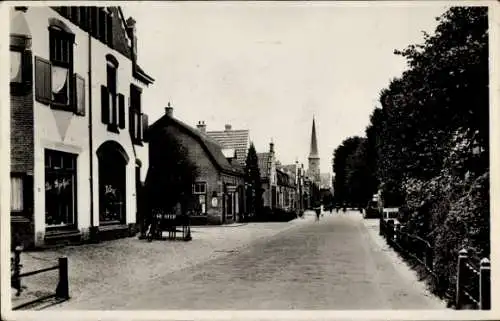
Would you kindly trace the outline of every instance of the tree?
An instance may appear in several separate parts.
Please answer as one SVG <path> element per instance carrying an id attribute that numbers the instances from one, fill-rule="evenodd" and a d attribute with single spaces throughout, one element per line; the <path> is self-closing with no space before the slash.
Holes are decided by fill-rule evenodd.
<path id="1" fill-rule="evenodd" d="M 366 131 L 368 145 L 367 152 L 374 163 L 369 164 L 383 188 L 384 199 L 389 199 L 397 206 L 404 205 L 407 210 L 406 222 L 409 232 L 420 236 L 435 244 L 434 271 L 441 281 L 442 290 L 453 290 L 457 251 L 464 246 L 484 256 L 489 256 L 489 115 L 488 9 L 484 7 L 453 7 L 437 19 L 439 23 L 433 35 L 424 34 L 424 42 L 394 52 L 407 60 L 408 69 L 398 78 L 392 80 L 387 88 L 380 92 L 380 107 L 374 110 Z"/>
<path id="2" fill-rule="evenodd" d="M 247 190 L 247 197 L 248 213 L 253 213 L 256 215 L 260 215 L 263 207 L 263 202 L 262 198 L 263 192 L 261 184 L 261 179 L 259 167 L 258 162 L 258 158 L 253 141 L 250 145 L 247 155 L 245 166 L 245 172 L 244 176 L 245 182 L 249 187 Z"/>
<path id="3" fill-rule="evenodd" d="M 153 209 L 160 209 L 164 211 L 171 211 L 180 202 L 182 211 L 186 212 L 190 206 L 195 206 L 196 204 L 193 199 L 192 188 L 198 173 L 197 166 L 189 158 L 188 150 L 172 135 L 169 132 L 165 131 L 150 140 L 150 150 L 149 169 L 145 184 L 148 209 L 149 215 Z"/>

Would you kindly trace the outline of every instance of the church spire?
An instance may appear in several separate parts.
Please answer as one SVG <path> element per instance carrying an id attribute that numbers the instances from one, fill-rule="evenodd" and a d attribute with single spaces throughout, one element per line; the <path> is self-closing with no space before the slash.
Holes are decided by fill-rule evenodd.
<path id="1" fill-rule="evenodd" d="M 315 120 L 313 115 L 312 132 L 311 137 L 311 141 L 309 158 L 319 158 L 318 153 L 317 140 L 316 135 Z"/>

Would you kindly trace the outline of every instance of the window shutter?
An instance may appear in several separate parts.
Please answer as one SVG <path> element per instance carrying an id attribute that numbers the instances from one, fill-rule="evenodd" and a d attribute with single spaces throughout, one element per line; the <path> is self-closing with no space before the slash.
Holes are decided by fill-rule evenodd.
<path id="1" fill-rule="evenodd" d="M 109 95 L 107 87 L 103 85 L 101 85 L 101 111 L 102 121 L 105 125 L 110 123 L 110 116 L 109 118 L 110 112 Z"/>
<path id="2" fill-rule="evenodd" d="M 118 124 L 120 129 L 124 129 L 125 127 L 125 98 L 123 94 L 118 94 Z"/>
<path id="3" fill-rule="evenodd" d="M 51 65 L 49 61 L 39 57 L 35 57 L 35 96 L 36 100 L 40 102 L 48 105 L 51 101 L 51 86 L 52 88 L 51 79 L 52 81 L 51 74 Z"/>
<path id="4" fill-rule="evenodd" d="M 85 116 L 85 80 L 82 75 L 76 74 L 75 73 L 74 78 L 73 84 L 74 90 L 73 101 L 75 113 L 78 115 Z"/>
<path id="5" fill-rule="evenodd" d="M 132 139 L 135 139 L 134 130 L 134 124 L 135 126 L 134 117 L 134 113 L 132 107 L 129 107 L 129 131 Z"/>
<path id="6" fill-rule="evenodd" d="M 31 50 L 27 50 L 23 52 L 22 57 L 22 61 L 21 65 L 22 71 L 22 80 L 23 84 L 27 87 L 25 88 L 28 89 L 32 86 L 32 82 L 33 74 L 32 76 L 33 67 L 32 52 Z"/>
<path id="7" fill-rule="evenodd" d="M 107 13 L 106 18 L 106 28 L 107 36 L 106 43 L 107 43 L 109 47 L 113 48 L 113 20 L 111 15 Z"/>
<path id="8" fill-rule="evenodd" d="M 148 116 L 147 114 L 143 114 L 142 117 L 142 136 L 143 140 L 147 142 L 148 140 L 148 135 L 147 137 L 148 131 Z"/>
<path id="9" fill-rule="evenodd" d="M 96 7 L 91 7 L 89 8 L 90 14 L 90 19 L 91 23 L 90 24 L 91 34 L 95 37 L 97 38 L 98 24 L 98 8 Z"/>

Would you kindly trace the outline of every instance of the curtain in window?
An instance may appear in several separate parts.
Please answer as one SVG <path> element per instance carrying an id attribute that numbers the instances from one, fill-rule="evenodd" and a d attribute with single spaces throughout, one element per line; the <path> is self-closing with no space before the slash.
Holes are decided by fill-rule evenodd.
<path id="1" fill-rule="evenodd" d="M 68 70 L 69 69 L 56 66 L 52 66 L 52 90 L 54 94 L 56 94 L 60 93 L 66 83 L 68 76 Z"/>
<path id="2" fill-rule="evenodd" d="M 11 61 L 10 68 L 10 81 L 13 82 L 19 83 L 22 81 L 21 64 L 21 52 L 17 51 L 10 51 L 10 57 Z"/>
<path id="3" fill-rule="evenodd" d="M 23 209 L 23 181 L 21 177 L 11 177 L 11 210 L 14 211 L 22 211 Z"/>

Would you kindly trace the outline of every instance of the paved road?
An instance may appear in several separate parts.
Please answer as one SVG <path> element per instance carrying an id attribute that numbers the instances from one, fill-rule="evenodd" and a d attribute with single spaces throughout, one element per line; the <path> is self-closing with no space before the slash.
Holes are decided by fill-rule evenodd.
<path id="1" fill-rule="evenodd" d="M 127 291 L 96 300 L 88 309 L 226 309 L 433 309 L 445 308 L 443 303 L 426 294 L 423 287 L 399 260 L 389 250 L 384 248 L 375 231 L 370 229 L 357 212 L 327 214 L 318 222 L 310 220 L 266 239 L 260 239 L 249 246 L 215 259 L 158 277 Z"/>

